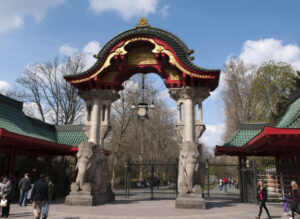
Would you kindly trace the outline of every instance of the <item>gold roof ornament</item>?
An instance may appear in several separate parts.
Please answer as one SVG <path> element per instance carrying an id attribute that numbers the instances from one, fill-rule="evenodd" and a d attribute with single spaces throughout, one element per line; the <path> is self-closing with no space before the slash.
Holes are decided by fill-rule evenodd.
<path id="1" fill-rule="evenodd" d="M 138 25 L 135 26 L 137 27 L 150 27 L 150 23 L 149 25 L 148 22 L 146 18 L 144 17 L 140 18 L 138 21 Z"/>

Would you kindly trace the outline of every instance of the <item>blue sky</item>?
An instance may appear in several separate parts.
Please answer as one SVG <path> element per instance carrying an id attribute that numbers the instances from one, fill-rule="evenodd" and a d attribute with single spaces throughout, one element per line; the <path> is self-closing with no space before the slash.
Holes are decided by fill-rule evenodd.
<path id="1" fill-rule="evenodd" d="M 199 0 L 83 0 L 79 1 L 71 0 L 0 0 L 0 90 L 15 86 L 15 79 L 20 76 L 27 65 L 54 59 L 54 57 L 84 51 L 90 56 L 98 51 L 106 42 L 119 33 L 133 27 L 141 16 L 145 16 L 152 26 L 161 28 L 171 32 L 179 37 L 191 48 L 195 50 L 195 64 L 205 68 L 217 68 L 222 70 L 225 62 L 232 55 L 239 57 L 249 63 L 260 64 L 271 59 L 288 62 L 300 70 L 300 12 L 300 1 L 260 0 L 209 0 L 205 1 Z M 202 138 L 211 148 L 217 143 L 221 143 L 221 137 L 224 127 L 222 103 L 220 96 L 222 85 L 222 80 L 219 89 L 208 99 L 204 103 L 204 121 L 207 126 L 207 131 Z M 94 62 L 91 57 L 88 63 Z"/>

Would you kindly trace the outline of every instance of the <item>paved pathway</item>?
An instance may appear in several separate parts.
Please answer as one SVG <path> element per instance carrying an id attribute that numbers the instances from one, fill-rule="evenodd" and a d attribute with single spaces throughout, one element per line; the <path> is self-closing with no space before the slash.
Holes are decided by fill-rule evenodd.
<path id="1" fill-rule="evenodd" d="M 50 214 L 48 219 L 119 219 L 151 219 L 201 219 L 217 218 L 242 219 L 253 218 L 257 215 L 258 209 L 258 205 L 234 203 L 234 202 L 217 201 L 209 203 L 207 210 L 196 210 L 174 209 L 175 201 L 173 200 L 138 201 L 120 200 L 108 204 L 94 207 L 84 207 L 66 206 L 60 203 L 53 203 L 50 208 Z M 31 206 L 23 207 L 13 204 L 11 207 L 11 214 L 9 218 L 24 219 L 34 218 L 31 210 Z M 287 217 L 282 217 L 282 209 L 277 206 L 268 206 L 273 218 L 289 218 Z M 264 218 L 266 216 L 263 212 Z"/>

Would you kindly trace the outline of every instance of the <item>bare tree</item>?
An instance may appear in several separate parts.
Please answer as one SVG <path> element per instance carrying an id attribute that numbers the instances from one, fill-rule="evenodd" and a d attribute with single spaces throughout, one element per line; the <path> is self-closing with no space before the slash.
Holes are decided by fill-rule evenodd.
<path id="1" fill-rule="evenodd" d="M 37 106 L 38 116 L 42 121 L 49 121 L 55 124 L 62 124 L 66 125 L 80 122 L 81 119 L 84 113 L 84 102 L 77 94 L 77 89 L 70 85 L 64 80 L 63 76 L 69 74 L 75 74 L 83 71 L 85 66 L 85 59 L 83 55 L 78 55 L 71 57 L 67 57 L 63 63 L 60 63 L 56 57 L 53 62 L 47 62 L 30 66 L 26 68 L 23 75 L 17 79 L 17 83 L 21 86 L 17 95 L 19 99 L 27 103 L 33 103 Z"/>
<path id="2" fill-rule="evenodd" d="M 253 120 L 255 113 L 257 105 L 252 92 L 251 88 L 251 84 L 253 80 L 253 72 L 256 68 L 254 66 L 245 64 L 242 60 L 234 59 L 229 59 L 225 65 L 224 84 L 225 84 L 222 95 L 223 95 L 223 100 L 225 105 L 224 110 L 226 121 L 226 128 L 224 136 L 224 140 L 227 141 L 231 137 L 234 132 L 236 128 L 236 124 L 242 122 L 249 122 Z"/>
<path id="3" fill-rule="evenodd" d="M 126 136 L 129 128 L 135 115 L 131 108 L 132 103 L 136 103 L 140 92 L 137 86 L 131 86 L 133 83 L 130 81 L 124 83 L 125 89 L 119 92 L 120 96 L 119 100 L 112 104 L 112 135 L 110 141 L 109 140 L 110 149 L 112 153 L 111 157 L 112 165 L 111 163 L 112 168 L 112 172 L 111 185 L 113 189 L 115 187 L 116 175 L 116 169 L 118 165 L 122 164 L 121 160 L 124 161 L 129 155 L 125 153 L 127 148 L 128 148 L 128 144 L 126 140 Z"/>
<path id="4" fill-rule="evenodd" d="M 121 97 L 117 102 L 113 104 L 112 111 L 112 134 L 109 140 L 109 148 L 112 152 L 112 156 L 110 157 L 112 165 L 112 187 L 115 187 L 117 182 L 116 173 L 119 172 L 123 169 L 126 158 L 130 157 L 132 162 L 140 163 L 151 162 L 166 163 L 172 161 L 173 163 L 178 156 L 178 138 L 175 129 L 175 120 L 174 122 L 175 113 L 170 110 L 157 96 L 158 91 L 151 85 L 151 79 L 146 79 L 144 101 L 150 103 L 154 98 L 156 109 L 151 111 L 150 118 L 142 121 L 137 118 L 136 111 L 130 108 L 133 103 L 136 104 L 142 100 L 141 84 L 139 75 L 132 81 L 128 81 L 125 85 L 125 89 L 119 93 Z M 139 168 L 137 177 L 135 178 L 140 180 L 149 174 L 145 168 L 141 165 Z M 166 180 L 164 176 L 162 180 Z"/>

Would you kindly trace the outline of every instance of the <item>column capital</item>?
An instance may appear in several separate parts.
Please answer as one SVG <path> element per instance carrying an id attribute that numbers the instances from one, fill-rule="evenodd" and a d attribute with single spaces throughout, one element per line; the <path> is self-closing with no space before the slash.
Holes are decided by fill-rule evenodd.
<path id="1" fill-rule="evenodd" d="M 202 101 L 207 98 L 210 94 L 209 93 L 209 88 L 207 87 L 194 87 L 186 86 L 188 87 L 176 88 L 169 88 L 169 93 L 172 99 L 176 100 L 176 101 L 180 100 L 189 99 L 199 99 Z"/>

